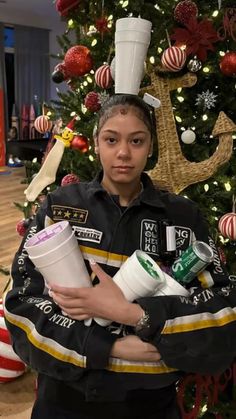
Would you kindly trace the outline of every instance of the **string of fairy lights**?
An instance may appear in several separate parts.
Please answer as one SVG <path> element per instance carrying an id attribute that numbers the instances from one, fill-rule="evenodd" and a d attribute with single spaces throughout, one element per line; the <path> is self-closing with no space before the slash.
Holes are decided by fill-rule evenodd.
<path id="1" fill-rule="evenodd" d="M 184 121 L 179 111 L 173 107 L 174 117 L 181 131 L 184 132 L 187 130 L 197 131 L 194 122 L 197 117 L 193 114 L 192 118 L 193 124 L 187 128 L 182 125 Z M 81 82 L 77 86 L 75 92 L 80 92 L 88 89 L 88 86 L 94 84 L 94 70 L 92 70 L 87 74 L 86 74 Z M 97 30 L 95 25 L 90 25 L 87 34 L 91 39 L 90 44 L 91 50 L 96 47 L 98 42 L 97 35 Z M 164 50 L 161 45 L 167 40 L 162 40 L 156 48 L 157 56 L 152 55 L 148 57 L 149 64 L 154 67 Z M 79 111 L 77 110 L 70 113 L 71 118 L 77 115 L 77 119 L 80 120 L 87 111 L 87 109 L 83 103 L 81 103 Z M 176 90 L 175 98 L 181 105 L 185 100 L 184 89 L 180 88 Z M 212 66 L 205 63 L 199 71 L 207 75 L 213 72 Z M 219 14 L 219 10 L 221 7 L 221 1 L 217 1 L 215 5 L 216 7 L 218 4 L 218 10 L 216 9 L 211 13 L 211 17 L 213 20 L 217 18 Z M 203 109 L 204 111 L 200 117 L 203 123 L 208 121 L 209 117 L 208 113 L 209 109 Z M 112 14 L 107 17 L 107 26 L 109 29 L 113 27 L 114 23 L 114 18 Z M 129 4 L 129 0 L 120 0 L 119 4 L 122 9 L 127 10 Z M 72 18 L 67 21 L 68 29 L 73 29 L 76 27 L 76 23 Z M 225 191 L 230 193 L 232 189 L 231 181 L 226 181 L 224 184 Z M 204 194 L 205 193 L 209 192 L 211 188 L 211 183 L 209 182 L 203 185 Z M 219 60 L 228 52 L 221 50 L 216 53 L 219 55 Z M 154 7 L 163 14 L 165 13 L 157 3 Z M 229 239 L 220 236 L 221 243 L 226 243 Z M 88 159 L 92 162 L 95 158 L 90 153 Z M 211 210 L 216 213 L 218 210 L 216 206 L 212 206 Z M 214 104 L 215 97 L 217 96 L 212 94 L 211 98 Z M 219 184 L 215 180 L 212 185 L 216 186 Z M 203 98 L 204 100 L 204 94 L 202 94 L 202 98 L 198 98 L 199 102 Z M 234 134 L 232 139 L 236 139 L 236 134 Z M 213 138 L 213 136 L 209 134 L 209 139 Z M 215 220 L 217 221 L 219 217 L 215 216 Z M 174 0 L 177 4 L 179 0 Z M 213 88 L 218 89 L 217 85 Z M 208 91 L 209 96 L 212 93 Z M 128 16 L 132 16 L 131 12 Z M 184 44 L 181 48 L 185 48 Z M 236 90 L 236 82 L 234 87 Z M 51 189 L 48 186 L 48 191 Z M 89 148 L 91 151 L 91 146 Z"/>

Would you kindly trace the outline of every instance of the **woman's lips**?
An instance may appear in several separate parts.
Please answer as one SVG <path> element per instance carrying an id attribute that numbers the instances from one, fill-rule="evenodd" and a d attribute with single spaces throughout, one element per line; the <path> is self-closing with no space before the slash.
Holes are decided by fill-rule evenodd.
<path id="1" fill-rule="evenodd" d="M 134 168 L 131 166 L 114 166 L 113 168 L 117 171 L 121 173 L 125 173 L 128 172 Z"/>

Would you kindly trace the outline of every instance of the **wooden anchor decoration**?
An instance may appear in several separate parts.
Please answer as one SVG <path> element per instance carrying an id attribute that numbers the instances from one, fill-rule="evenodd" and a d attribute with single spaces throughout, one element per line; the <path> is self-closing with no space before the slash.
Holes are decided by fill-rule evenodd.
<path id="1" fill-rule="evenodd" d="M 158 143 L 158 161 L 154 168 L 148 172 L 154 182 L 159 188 L 168 190 L 178 194 L 188 186 L 195 183 L 208 179 L 216 172 L 218 168 L 229 160 L 232 154 L 233 148 L 233 144 L 232 133 L 236 131 L 236 125 L 226 116 L 224 112 L 220 112 L 212 133 L 214 137 L 219 137 L 219 144 L 215 152 L 207 159 L 201 162 L 190 162 L 183 156 L 179 140 L 174 117 L 170 95 L 170 91 L 175 90 L 181 87 L 191 87 L 197 82 L 197 76 L 193 73 L 188 73 L 180 77 L 169 79 L 160 75 L 154 70 L 150 75 L 151 81 L 151 85 L 141 90 L 147 92 L 161 100 L 161 108 L 155 109 L 156 127 L 156 131 Z"/>

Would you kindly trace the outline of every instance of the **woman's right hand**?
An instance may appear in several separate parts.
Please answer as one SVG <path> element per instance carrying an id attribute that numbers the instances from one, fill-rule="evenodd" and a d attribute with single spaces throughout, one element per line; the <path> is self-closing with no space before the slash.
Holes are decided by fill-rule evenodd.
<path id="1" fill-rule="evenodd" d="M 151 362 L 156 362 L 160 361 L 161 357 L 160 353 L 158 351 L 155 346 L 147 342 L 142 341 L 140 338 L 134 335 L 129 335 L 122 338 L 116 340 L 112 347 L 111 354 L 109 354 L 113 357 L 123 359 L 130 361 Z"/>

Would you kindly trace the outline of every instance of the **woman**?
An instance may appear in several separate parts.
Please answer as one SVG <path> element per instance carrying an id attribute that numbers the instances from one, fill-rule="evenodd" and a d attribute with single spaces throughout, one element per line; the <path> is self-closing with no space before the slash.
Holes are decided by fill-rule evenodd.
<path id="1" fill-rule="evenodd" d="M 94 418 L 98 417 L 109 418 L 176 419 L 180 417 L 176 403 L 176 382 L 186 372 L 213 373 L 222 371 L 233 361 L 236 346 L 235 319 L 234 309 L 236 298 L 236 292 L 221 265 L 214 243 L 209 236 L 206 224 L 194 203 L 189 200 L 164 191 L 156 190 L 148 176 L 143 172 L 148 158 L 151 154 L 154 134 L 149 108 L 139 97 L 128 95 L 116 95 L 107 101 L 100 112 L 95 140 L 95 148 L 103 169 L 92 182 L 69 185 L 57 190 L 49 195 L 46 203 L 40 209 L 20 248 L 15 257 L 12 270 L 13 288 L 6 296 L 5 305 L 6 321 L 12 337 L 15 350 L 23 360 L 39 373 L 37 398 L 32 413 L 32 418 L 69 419 Z M 190 298 L 176 296 L 146 297 L 132 303 L 126 301 L 121 291 L 111 279 L 120 267 L 123 261 L 137 249 L 144 250 L 165 269 L 172 261 L 172 254 L 167 260 L 160 234 L 167 223 L 175 225 L 177 251 L 175 258 L 196 239 L 210 243 L 215 253 L 215 259 L 208 269 L 191 283 L 192 293 Z M 24 248 L 25 241 L 48 224 L 64 219 L 70 220 L 91 276 L 97 276 L 96 286 L 89 288 L 66 288 L 53 285 L 48 293 L 42 277 L 30 261 Z M 89 327 L 84 325 L 84 319 L 100 317 L 114 321 L 109 327 L 101 327 L 94 320 Z M 209 286 L 215 285 L 210 290 L 202 288 L 200 281 Z"/>

